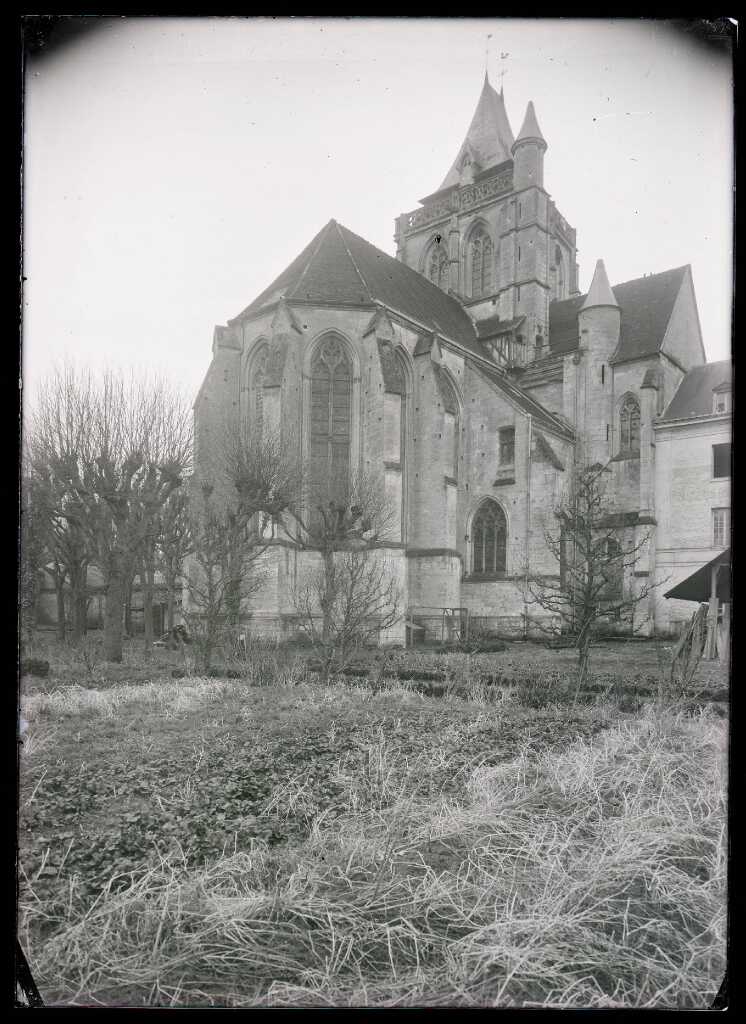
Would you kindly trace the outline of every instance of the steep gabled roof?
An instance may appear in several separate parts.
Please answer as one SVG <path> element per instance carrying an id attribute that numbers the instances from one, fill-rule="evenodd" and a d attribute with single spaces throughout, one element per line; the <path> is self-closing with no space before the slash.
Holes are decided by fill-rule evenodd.
<path id="1" fill-rule="evenodd" d="M 732 365 L 730 359 L 709 363 L 691 369 L 684 377 L 662 417 L 663 422 L 685 418 L 713 415 L 713 391 L 732 381 Z"/>
<path id="2" fill-rule="evenodd" d="M 459 184 L 461 164 L 465 152 L 470 151 L 476 158 L 482 171 L 512 159 L 511 150 L 514 139 L 505 108 L 502 93 L 498 94 L 489 82 L 486 73 L 483 88 L 473 117 L 465 138 L 448 173 L 440 186 L 439 191 Z"/>
<path id="3" fill-rule="evenodd" d="M 640 358 L 659 353 L 676 300 L 689 267 L 683 266 L 613 286 L 613 293 L 621 312 L 620 342 L 614 357 L 615 362 Z M 549 303 L 549 342 L 552 353 L 566 353 L 578 348 L 578 325 L 577 316 L 586 299 L 586 294 L 565 300 Z"/>
<path id="4" fill-rule="evenodd" d="M 313 303 L 349 305 L 370 308 L 379 303 L 414 320 L 429 330 L 455 342 L 478 355 L 484 356 L 473 322 L 458 301 L 433 284 L 421 274 L 377 248 L 332 219 L 284 272 L 242 312 L 236 320 L 255 314 L 284 296 L 287 302 L 302 301 Z"/>

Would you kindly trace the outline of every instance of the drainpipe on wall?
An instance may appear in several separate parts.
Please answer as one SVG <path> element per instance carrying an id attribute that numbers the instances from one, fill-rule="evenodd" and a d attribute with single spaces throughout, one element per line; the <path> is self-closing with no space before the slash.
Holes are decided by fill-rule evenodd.
<path id="1" fill-rule="evenodd" d="M 528 421 L 528 448 L 527 471 L 527 502 L 526 525 L 526 571 L 524 585 L 524 639 L 527 639 L 528 627 L 528 603 L 527 599 L 528 589 L 530 550 L 531 495 L 532 448 L 532 414 L 526 414 Z"/>

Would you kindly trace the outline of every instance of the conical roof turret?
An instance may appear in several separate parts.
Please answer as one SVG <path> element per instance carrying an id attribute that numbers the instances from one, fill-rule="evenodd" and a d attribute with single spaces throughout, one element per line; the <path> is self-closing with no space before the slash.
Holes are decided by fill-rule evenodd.
<path id="1" fill-rule="evenodd" d="M 610 285 L 603 260 L 599 259 L 597 261 L 591 285 L 579 312 L 601 306 L 620 308 Z"/>
<path id="2" fill-rule="evenodd" d="M 512 151 L 514 152 L 519 143 L 527 141 L 538 141 L 546 147 L 546 142 L 539 127 L 534 107 L 533 102 L 529 101 L 523 123 L 519 133 L 515 141 L 512 146 Z"/>
<path id="3" fill-rule="evenodd" d="M 511 159 L 511 149 L 514 139 L 505 108 L 503 96 L 494 89 L 485 73 L 484 83 L 476 109 L 464 140 L 450 170 L 437 191 L 459 184 L 462 160 L 467 151 L 478 161 L 482 171 Z"/>

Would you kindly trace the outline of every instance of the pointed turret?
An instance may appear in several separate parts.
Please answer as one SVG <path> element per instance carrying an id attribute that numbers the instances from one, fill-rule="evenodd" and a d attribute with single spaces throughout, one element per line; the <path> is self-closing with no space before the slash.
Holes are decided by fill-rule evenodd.
<path id="1" fill-rule="evenodd" d="M 579 356 L 582 360 L 578 378 L 585 395 L 578 405 L 580 420 L 578 426 L 582 439 L 581 444 L 588 462 L 598 461 L 605 464 L 613 453 L 614 397 L 612 363 L 620 342 L 621 330 L 621 310 L 608 279 L 603 260 L 598 259 L 591 284 L 584 301 L 578 312 Z"/>
<path id="2" fill-rule="evenodd" d="M 533 102 L 529 101 L 523 123 L 519 133 L 513 145 L 512 150 L 514 153 L 516 147 L 521 143 L 529 140 L 533 141 L 537 141 L 543 144 L 545 148 L 547 144 L 540 130 L 536 116 Z"/>
<path id="3" fill-rule="evenodd" d="M 533 103 L 529 101 L 521 129 L 511 148 L 514 159 L 514 189 L 519 190 L 534 186 L 543 187 L 543 156 L 548 146 L 539 127 Z"/>
<path id="4" fill-rule="evenodd" d="M 610 307 L 619 308 L 615 295 L 610 285 L 603 260 L 599 259 L 597 261 L 591 285 L 580 311 L 598 307 Z"/>
<path id="5" fill-rule="evenodd" d="M 461 179 L 462 165 L 464 158 L 467 154 L 478 163 L 478 169 L 482 171 L 502 163 L 510 159 L 514 137 L 506 112 L 502 93 L 498 94 L 489 81 L 486 71 L 483 86 L 475 112 L 465 138 L 450 170 L 440 186 L 439 191 L 459 184 Z"/>

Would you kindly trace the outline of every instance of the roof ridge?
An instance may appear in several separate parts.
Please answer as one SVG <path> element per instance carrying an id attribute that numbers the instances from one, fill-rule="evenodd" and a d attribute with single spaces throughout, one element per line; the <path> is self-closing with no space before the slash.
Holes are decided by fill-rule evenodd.
<path id="1" fill-rule="evenodd" d="M 350 260 L 357 274 L 370 301 L 375 304 L 372 292 L 356 261 L 353 256 L 344 234 L 348 229 L 334 220 L 333 222 L 337 229 L 340 238 Z"/>
<path id="2" fill-rule="evenodd" d="M 691 268 L 691 264 L 685 264 L 673 268 L 669 268 L 666 270 L 646 274 L 612 285 L 612 289 L 626 285 L 663 276 L 667 274 L 671 274 Z"/>
<path id="3" fill-rule="evenodd" d="M 332 225 L 336 223 L 332 217 L 327 224 L 322 228 L 317 237 L 317 244 L 313 251 L 309 256 L 305 266 L 300 274 L 294 287 L 285 297 L 290 299 L 294 296 L 301 284 L 313 261 L 317 255 L 323 242 L 330 230 Z"/>

